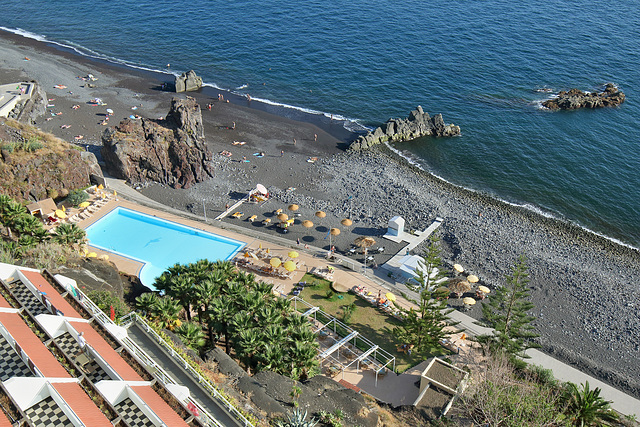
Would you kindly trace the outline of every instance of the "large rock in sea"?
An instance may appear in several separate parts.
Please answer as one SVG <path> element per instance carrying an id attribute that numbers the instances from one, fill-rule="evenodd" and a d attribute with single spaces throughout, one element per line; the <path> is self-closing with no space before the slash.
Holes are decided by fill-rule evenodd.
<path id="1" fill-rule="evenodd" d="M 201 77 L 197 76 L 194 70 L 191 70 L 187 72 L 175 77 L 175 89 L 176 93 L 188 91 L 193 91 L 197 90 L 201 88 L 203 82 Z"/>
<path id="2" fill-rule="evenodd" d="M 460 135 L 460 127 L 453 124 L 446 125 L 441 114 L 436 114 L 433 118 L 421 108 L 423 107 L 419 106 L 414 110 L 410 112 L 408 119 L 390 119 L 383 125 L 377 128 L 372 132 L 359 136 L 349 147 L 350 150 L 365 150 L 375 145 L 389 141 L 393 142 L 413 140 L 425 136 L 442 136 L 447 137 Z"/>
<path id="3" fill-rule="evenodd" d="M 575 88 L 568 91 L 560 91 L 557 97 L 543 102 L 542 105 L 547 108 L 553 110 L 569 110 L 581 108 L 592 108 L 613 107 L 622 104 L 625 100 L 625 94 L 621 91 L 612 83 L 608 83 L 602 93 L 583 92 Z"/>
<path id="4" fill-rule="evenodd" d="M 175 188 L 188 188 L 213 176 L 213 169 L 211 165 L 212 154 L 206 146 L 200 107 L 192 97 L 185 99 L 173 98 L 169 112 L 164 120 L 140 119 L 126 119 L 114 128 L 106 129 L 102 136 L 103 145 L 101 152 L 108 171 L 114 176 L 132 183 L 143 183 L 151 181 L 169 185 Z"/>

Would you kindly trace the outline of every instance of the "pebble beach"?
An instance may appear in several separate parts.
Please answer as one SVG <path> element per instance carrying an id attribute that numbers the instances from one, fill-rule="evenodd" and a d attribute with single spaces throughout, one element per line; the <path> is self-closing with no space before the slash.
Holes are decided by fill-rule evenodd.
<path id="1" fill-rule="evenodd" d="M 201 104 L 207 143 L 214 155 L 215 177 L 184 191 L 153 184 L 133 183 L 142 193 L 166 205 L 194 213 L 215 217 L 259 183 L 265 185 L 273 198 L 265 205 L 246 207 L 245 218 L 252 212 L 261 218 L 294 202 L 300 206 L 300 218 L 315 221 L 314 229 L 293 228 L 290 233 L 244 220 L 222 219 L 251 230 L 269 233 L 327 250 L 326 229 L 340 227 L 341 234 L 331 238 L 338 251 L 347 251 L 357 236 L 372 235 L 385 250 L 385 255 L 376 255 L 376 263 L 381 265 L 396 247 L 382 238 L 391 216 L 402 215 L 409 229 L 424 230 L 438 217 L 445 219 L 439 229 L 445 265 L 461 264 L 490 288 L 499 287 L 520 253 L 525 255 L 530 271 L 531 300 L 542 350 L 636 397 L 640 397 L 640 336 L 635 329 L 639 322 L 640 294 L 637 283 L 640 254 L 636 249 L 624 246 L 567 223 L 498 201 L 485 195 L 454 186 L 412 165 L 386 147 L 362 153 L 350 153 L 343 150 L 352 135 L 337 122 L 314 116 L 304 118 L 272 114 L 267 107 L 223 93 L 232 102 L 220 101 L 213 87 L 191 95 Z M 48 115 L 36 120 L 36 126 L 99 154 L 104 110 L 86 105 L 91 98 L 100 97 L 115 112 L 112 125 L 132 114 L 155 118 L 166 115 L 173 94 L 159 89 L 163 81 L 172 81 L 172 76 L 133 70 L 81 57 L 33 40 L 2 34 L 0 48 L 0 83 L 11 83 L 22 79 L 39 81 L 61 116 Z M 98 78 L 95 88 L 88 88 L 80 77 L 91 73 Z M 342 218 L 352 218 L 353 226 L 339 227 Z M 313 214 L 320 209 L 328 215 L 320 221 Z M 217 154 L 224 150 L 232 152 L 231 158 Z M 67 90 L 54 89 L 55 84 L 67 85 Z M 204 106 L 213 104 L 211 111 Z M 227 129 L 235 122 L 235 129 Z"/>

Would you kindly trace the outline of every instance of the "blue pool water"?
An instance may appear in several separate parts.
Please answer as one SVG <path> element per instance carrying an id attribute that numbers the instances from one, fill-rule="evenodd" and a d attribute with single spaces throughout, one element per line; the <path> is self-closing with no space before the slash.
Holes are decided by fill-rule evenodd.
<path id="1" fill-rule="evenodd" d="M 144 265 L 140 273 L 140 279 L 144 285 L 153 289 L 154 280 L 169 267 L 177 263 L 186 264 L 202 259 L 208 259 L 212 261 L 230 259 L 245 246 L 245 243 L 137 212 L 126 208 L 118 207 L 85 230 L 91 246 L 142 262 Z"/>

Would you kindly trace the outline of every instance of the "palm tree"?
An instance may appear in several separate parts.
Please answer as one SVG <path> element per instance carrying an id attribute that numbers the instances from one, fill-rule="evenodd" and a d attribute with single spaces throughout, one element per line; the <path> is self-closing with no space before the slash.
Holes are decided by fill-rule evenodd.
<path id="1" fill-rule="evenodd" d="M 54 237 L 52 238 L 57 242 L 63 244 L 73 244 L 78 243 L 85 239 L 86 235 L 85 231 L 80 228 L 75 224 L 61 224 L 56 228 Z"/>
<path id="2" fill-rule="evenodd" d="M 4 202 L 0 205 L 2 209 L 0 212 L 0 222 L 6 227 L 9 238 L 12 238 L 12 233 L 11 231 L 19 217 L 27 213 L 25 207 L 12 199 L 7 200 L 3 198 Z"/>
<path id="3" fill-rule="evenodd" d="M 248 329 L 240 331 L 235 347 L 239 358 L 244 359 L 247 367 L 247 372 L 251 374 L 251 369 L 254 369 L 256 365 L 254 358 L 256 354 L 264 344 L 259 330 L 255 329 Z"/>
<path id="4" fill-rule="evenodd" d="M 284 353 L 280 345 L 267 342 L 261 352 L 257 357 L 257 371 L 267 370 L 278 373 L 284 373 Z"/>
<path id="5" fill-rule="evenodd" d="M 26 214 L 21 215 L 17 216 L 13 222 L 13 226 L 14 230 L 21 234 L 33 235 L 37 229 L 43 229 L 42 222 L 34 216 Z"/>
<path id="6" fill-rule="evenodd" d="M 178 315 L 182 309 L 179 303 L 168 296 L 163 297 L 158 299 L 152 307 L 153 315 L 156 321 L 162 328 L 166 328 L 171 330 L 175 327 L 179 325 Z"/>
<path id="7" fill-rule="evenodd" d="M 287 375 L 294 379 L 304 380 L 313 375 L 318 367 L 318 362 L 317 358 L 318 352 L 318 344 L 315 340 L 311 342 L 307 342 L 292 340 L 287 353 L 286 361 L 288 364 L 288 370 Z"/>
<path id="8" fill-rule="evenodd" d="M 177 276 L 173 276 L 169 281 L 169 286 L 166 290 L 166 293 L 178 300 L 185 310 L 187 321 L 191 322 L 191 304 L 194 298 L 195 294 L 194 282 L 192 277 L 188 275 L 181 275 Z"/>
<path id="9" fill-rule="evenodd" d="M 220 334 L 225 336 L 225 350 L 228 355 L 231 349 L 229 333 L 229 325 L 233 318 L 237 312 L 237 309 L 231 300 L 227 298 L 218 298 L 213 300 L 209 308 L 209 323 L 217 329 Z M 212 343 L 214 338 L 210 336 Z"/>
<path id="10" fill-rule="evenodd" d="M 196 284 L 194 288 L 194 293 L 198 306 L 198 315 L 201 323 L 206 323 L 208 328 L 209 338 L 213 341 L 213 331 L 211 322 L 204 316 L 209 314 L 209 308 L 214 300 L 219 297 L 219 287 L 215 280 L 207 279 Z"/>
<path id="11" fill-rule="evenodd" d="M 582 387 L 581 391 L 574 383 L 568 383 L 564 397 L 567 404 L 565 412 L 570 419 L 572 425 L 581 427 L 586 426 L 609 426 L 618 421 L 619 417 L 610 407 L 611 402 L 606 400 L 600 396 L 601 389 L 597 387 L 593 390 L 590 390 L 588 381 Z"/>
<path id="12" fill-rule="evenodd" d="M 140 310 L 147 314 L 152 314 L 153 308 L 156 304 L 159 298 L 157 293 L 148 292 L 142 294 L 136 298 L 136 307 Z"/>
<path id="13" fill-rule="evenodd" d="M 236 267 L 231 261 L 227 260 L 223 261 L 224 260 L 217 260 L 213 265 L 213 270 L 221 273 L 225 278 L 227 280 L 233 276 L 236 272 Z"/>
<path id="14" fill-rule="evenodd" d="M 175 331 L 185 345 L 197 351 L 204 346 L 206 342 L 204 334 L 201 325 L 191 322 L 185 322 L 178 327 Z"/>

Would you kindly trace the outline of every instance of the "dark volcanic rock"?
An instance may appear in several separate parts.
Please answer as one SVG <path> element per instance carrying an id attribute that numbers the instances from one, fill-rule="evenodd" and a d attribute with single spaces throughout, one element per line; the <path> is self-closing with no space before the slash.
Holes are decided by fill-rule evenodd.
<path id="1" fill-rule="evenodd" d="M 547 108 L 553 110 L 559 110 L 557 109 L 568 110 L 582 108 L 593 108 L 612 107 L 620 105 L 625 101 L 625 94 L 612 84 L 608 83 L 602 93 L 586 93 L 574 88 L 569 91 L 560 91 L 557 98 L 551 99 L 543 102 L 542 105 Z"/>
<path id="2" fill-rule="evenodd" d="M 213 176 L 213 169 L 211 165 L 212 154 L 206 147 L 200 107 L 192 97 L 185 99 L 174 98 L 169 112 L 165 120 L 137 119 L 126 119 L 114 128 L 106 129 L 102 137 L 103 145 L 101 152 L 110 173 L 131 183 L 142 183 L 152 181 L 172 186 L 176 188 L 188 188 Z"/>
<path id="3" fill-rule="evenodd" d="M 460 134 L 460 127 L 452 124 L 446 125 L 440 113 L 431 118 L 428 113 L 424 112 L 421 106 L 418 106 L 416 110 L 411 111 L 407 119 L 391 119 L 381 126 L 363 136 L 359 136 L 349 147 L 352 150 L 364 150 L 374 145 L 389 141 L 406 141 L 416 139 L 423 136 L 456 136 Z"/>
<path id="4" fill-rule="evenodd" d="M 175 77 L 175 90 L 177 93 L 181 92 L 198 90 L 202 85 L 202 78 L 196 75 L 195 71 L 191 70 L 187 72 Z"/>

